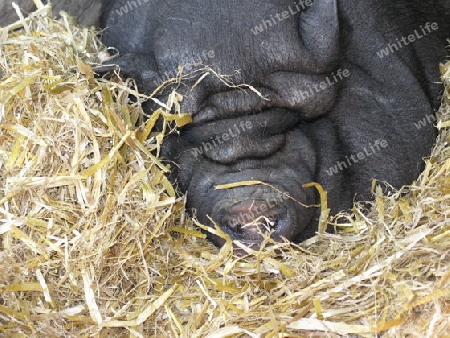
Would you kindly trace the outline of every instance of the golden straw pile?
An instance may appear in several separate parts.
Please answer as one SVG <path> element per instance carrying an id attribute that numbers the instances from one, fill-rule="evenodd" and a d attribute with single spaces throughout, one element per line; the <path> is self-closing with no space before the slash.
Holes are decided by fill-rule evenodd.
<path id="1" fill-rule="evenodd" d="M 165 176 L 169 169 L 157 156 L 164 137 L 170 130 L 167 123 L 162 133 L 153 128 L 158 115 L 182 125 L 188 119 L 181 113 L 170 113 L 163 107 L 140 128 L 133 127 L 142 114 L 141 103 L 148 98 L 136 92 L 130 80 L 94 78 L 93 66 L 99 63 L 105 52 L 94 30 L 78 26 L 65 14 L 58 22 L 52 18 L 50 8 L 37 2 L 39 8 L 35 13 L 0 31 L 0 155 L 0 337 L 315 337 L 443 337 L 450 332 L 450 62 L 441 68 L 447 87 L 437 123 L 440 135 L 425 170 L 406 195 L 384 196 L 378 193 L 371 212 L 367 216 L 356 206 L 335 234 L 322 233 L 300 245 L 277 244 L 245 257 L 233 256 L 230 240 L 220 251 L 208 242 L 201 230 L 184 212 L 184 198 L 178 196 Z M 173 92 L 167 105 L 177 107 L 179 96 Z"/>

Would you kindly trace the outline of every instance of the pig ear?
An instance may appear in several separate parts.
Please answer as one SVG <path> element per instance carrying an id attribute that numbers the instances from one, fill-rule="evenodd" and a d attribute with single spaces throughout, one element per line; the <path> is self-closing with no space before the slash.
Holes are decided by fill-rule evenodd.
<path id="1" fill-rule="evenodd" d="M 158 68 L 153 55 L 145 53 L 129 53 L 111 60 L 95 68 L 94 71 L 101 74 L 113 70 L 117 69 L 127 77 L 134 78 L 141 92 L 150 93 L 157 87 L 159 79 L 158 78 Z"/>
<path id="2" fill-rule="evenodd" d="M 339 50 L 339 24 L 337 0 L 315 0 L 308 10 L 299 16 L 299 34 L 305 48 L 310 52 L 311 60 L 316 62 L 312 70 L 321 73 L 331 70 L 338 58 Z"/>

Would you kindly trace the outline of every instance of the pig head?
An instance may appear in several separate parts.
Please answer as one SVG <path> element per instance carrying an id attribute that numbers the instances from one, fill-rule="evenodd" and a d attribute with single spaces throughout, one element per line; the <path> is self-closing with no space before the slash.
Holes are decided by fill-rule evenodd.
<path id="1" fill-rule="evenodd" d="M 115 47 L 121 55 L 112 61 L 125 75 L 135 78 L 141 91 L 152 93 L 169 74 L 175 75 L 180 64 L 195 74 L 178 83 L 178 91 L 185 95 L 180 109 L 192 115 L 193 122 L 166 138 L 163 155 L 173 166 L 172 178 L 187 195 L 187 206 L 195 212 L 200 221 L 211 226 L 215 223 L 234 240 L 257 248 L 267 232 L 276 240 L 298 241 L 309 237 L 317 230 L 320 200 L 317 190 L 304 184 L 318 182 L 327 193 L 329 207 L 333 213 L 350 207 L 354 201 L 370 199 L 372 180 L 386 181 L 395 188 L 411 183 L 419 174 L 435 140 L 434 113 L 439 97 L 439 63 L 445 56 L 445 39 L 449 34 L 449 5 L 444 1 L 425 4 L 421 1 L 347 0 L 290 1 L 286 0 L 172 1 L 143 0 L 137 1 L 118 0 L 105 2 L 103 19 L 105 44 Z M 199 83 L 195 71 L 206 65 L 213 71 L 227 77 L 207 76 Z M 221 237 L 209 234 L 218 246 L 224 241 Z"/>

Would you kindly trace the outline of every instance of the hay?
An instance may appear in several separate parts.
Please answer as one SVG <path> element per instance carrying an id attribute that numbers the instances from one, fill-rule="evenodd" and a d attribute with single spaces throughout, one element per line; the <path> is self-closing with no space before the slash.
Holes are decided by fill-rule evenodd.
<path id="1" fill-rule="evenodd" d="M 169 170 L 156 156 L 168 128 L 156 133 L 151 119 L 140 129 L 133 128 L 141 113 L 141 103 L 148 98 L 135 92 L 132 81 L 95 79 L 91 66 L 103 58 L 105 49 L 97 39 L 95 30 L 77 26 L 66 14 L 58 21 L 52 20 L 50 8 L 37 1 L 38 11 L 0 31 L 0 69 L 4 74 L 0 84 L 0 336 L 11 337 L 163 337 L 260 337 L 327 336 L 442 337 L 450 332 L 450 146 L 450 62 L 442 68 L 447 86 L 438 124 L 440 135 L 425 170 L 406 195 L 384 196 L 378 192 L 371 212 L 366 216 L 357 205 L 352 214 L 328 221 L 341 229 L 337 234 L 319 234 L 301 245 L 277 244 L 245 257 L 233 256 L 230 241 L 220 250 L 211 245 L 191 219 L 183 214 L 184 197 L 178 197 L 164 174 Z M 160 109 L 157 114 L 184 124 L 186 117 Z M 168 105 L 177 106 L 178 95 L 173 94 Z"/>

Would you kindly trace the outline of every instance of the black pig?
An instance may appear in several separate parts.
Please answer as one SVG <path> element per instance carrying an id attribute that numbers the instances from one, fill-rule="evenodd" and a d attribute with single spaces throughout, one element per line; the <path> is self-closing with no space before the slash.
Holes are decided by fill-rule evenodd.
<path id="1" fill-rule="evenodd" d="M 169 1 L 145 0 L 116 0 L 106 2 L 103 19 L 105 44 L 117 48 L 121 56 L 114 61 L 124 74 L 135 78 L 141 90 L 150 93 L 180 65 L 190 65 L 199 61 L 220 74 L 232 74 L 233 88 L 214 76 L 209 76 L 194 87 L 195 79 L 186 80 L 181 89 L 185 95 L 181 111 L 192 113 L 193 122 L 166 140 L 165 158 L 177 163 L 172 176 L 187 193 L 188 208 L 196 209 L 199 220 L 209 224 L 208 215 L 233 239 L 258 248 L 263 232 L 271 231 L 274 239 L 302 240 L 312 235 L 317 228 L 320 202 L 316 189 L 303 187 L 310 182 L 319 182 L 328 193 L 328 204 L 332 213 L 350 207 L 353 201 L 370 199 L 371 180 L 385 181 L 396 188 L 411 183 L 419 174 L 435 140 L 434 111 L 437 107 L 439 94 L 439 62 L 445 59 L 445 39 L 449 37 L 449 1 L 389 0 L 301 0 L 296 2 L 285 0 Z M 221 185 L 244 181 L 261 181 L 267 184 L 239 185 L 226 189 L 216 189 Z M 223 245 L 223 238 L 211 236 L 216 245 Z"/>

